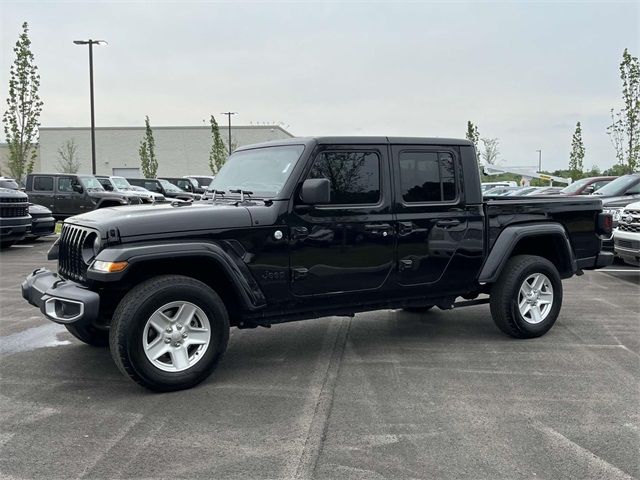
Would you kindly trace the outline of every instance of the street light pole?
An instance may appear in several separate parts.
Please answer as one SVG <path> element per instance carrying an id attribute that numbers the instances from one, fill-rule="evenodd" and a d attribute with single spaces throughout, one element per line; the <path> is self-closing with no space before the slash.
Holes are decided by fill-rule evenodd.
<path id="1" fill-rule="evenodd" d="M 535 150 L 539 153 L 539 160 L 538 171 L 540 174 L 541 170 L 541 152 L 543 151 L 539 150 Z"/>
<path id="2" fill-rule="evenodd" d="M 229 154 L 230 156 L 232 152 L 231 137 L 231 116 L 236 114 L 239 112 L 222 112 L 222 114 L 227 116 L 228 118 L 228 146 Z"/>
<path id="3" fill-rule="evenodd" d="M 92 174 L 96 175 L 96 162 L 95 139 L 95 122 L 94 99 L 93 65 L 93 45 L 107 44 L 107 42 L 103 40 L 94 40 L 91 39 L 87 40 L 75 40 L 73 43 L 77 45 L 89 45 L 89 64 L 90 86 L 90 100 L 91 122 L 91 144 L 92 166 Z"/>

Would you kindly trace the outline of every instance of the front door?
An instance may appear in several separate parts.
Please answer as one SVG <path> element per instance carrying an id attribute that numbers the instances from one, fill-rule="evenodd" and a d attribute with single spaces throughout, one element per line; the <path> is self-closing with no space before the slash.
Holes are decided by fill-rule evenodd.
<path id="1" fill-rule="evenodd" d="M 79 182 L 76 177 L 70 177 L 62 176 L 57 178 L 56 192 L 55 197 L 55 208 L 56 212 L 62 215 L 73 215 L 85 212 L 84 204 L 85 200 L 84 192 L 81 194 L 74 190 L 74 186 L 80 186 Z"/>
<path id="2" fill-rule="evenodd" d="M 352 145 L 336 146 L 319 146 L 306 178 L 328 178 L 331 183 L 331 200 L 329 204 L 313 206 L 301 205 L 298 196 L 289 222 L 291 239 L 290 246 L 291 290 L 296 296 L 377 290 L 381 288 L 393 269 L 394 243 L 393 219 L 391 211 L 391 188 L 386 145 Z"/>
<path id="3" fill-rule="evenodd" d="M 398 284 L 405 286 L 429 286 L 438 284 L 438 288 L 444 287 L 441 280 L 466 236 L 468 228 L 468 214 L 465 208 L 460 186 L 460 166 L 459 155 L 455 147 L 426 147 L 416 145 L 392 146 L 393 166 L 395 171 L 396 197 L 395 210 L 397 214 L 398 245 L 397 249 L 398 269 Z M 463 278 L 449 280 L 463 285 Z"/>

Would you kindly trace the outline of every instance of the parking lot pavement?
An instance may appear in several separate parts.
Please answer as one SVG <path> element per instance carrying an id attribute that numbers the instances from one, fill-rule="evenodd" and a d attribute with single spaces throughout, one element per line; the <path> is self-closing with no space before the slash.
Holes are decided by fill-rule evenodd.
<path id="1" fill-rule="evenodd" d="M 445 312 L 437 310 L 425 314 L 385 311 L 361 314 L 352 319 L 334 317 L 282 325 L 267 329 L 233 331 L 227 353 L 213 377 L 190 391 L 153 395 L 120 375 L 106 350 L 83 345 L 22 300 L 17 286 L 26 273 L 42 265 L 50 240 L 39 240 L 33 247 L 13 248 L 0 254 L 0 478 L 329 478 L 581 478 L 614 479 L 640 477 L 640 295 L 635 272 L 589 272 L 564 282 L 564 306 L 556 326 L 543 338 L 519 342 L 504 336 L 493 326 L 487 305 Z"/>

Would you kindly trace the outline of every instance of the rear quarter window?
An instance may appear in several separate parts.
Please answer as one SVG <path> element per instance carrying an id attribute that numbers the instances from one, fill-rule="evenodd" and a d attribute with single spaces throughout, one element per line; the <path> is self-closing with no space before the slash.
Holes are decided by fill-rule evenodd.
<path id="1" fill-rule="evenodd" d="M 33 182 L 33 191 L 53 191 L 53 177 L 35 176 Z"/>

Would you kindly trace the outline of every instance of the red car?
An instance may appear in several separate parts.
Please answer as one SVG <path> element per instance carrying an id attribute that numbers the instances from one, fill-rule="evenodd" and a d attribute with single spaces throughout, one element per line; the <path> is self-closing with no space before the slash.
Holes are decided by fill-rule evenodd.
<path id="1" fill-rule="evenodd" d="M 589 195 L 618 177 L 612 176 L 600 176 L 598 177 L 591 177 L 578 180 L 564 188 L 558 193 L 564 195 Z"/>

